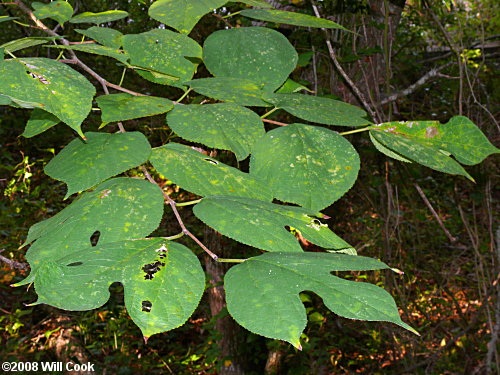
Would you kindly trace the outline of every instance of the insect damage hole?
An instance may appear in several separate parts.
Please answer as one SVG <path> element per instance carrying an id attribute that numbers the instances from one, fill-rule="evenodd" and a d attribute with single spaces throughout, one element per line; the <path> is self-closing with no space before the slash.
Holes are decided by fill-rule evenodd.
<path id="1" fill-rule="evenodd" d="M 216 165 L 220 164 L 216 161 L 208 158 L 205 158 L 204 160 L 212 164 Z"/>
<path id="2" fill-rule="evenodd" d="M 146 280 L 152 280 L 155 276 L 155 275 L 161 268 L 161 267 L 165 266 L 165 263 L 158 260 L 152 263 L 147 264 L 142 267 L 142 269 L 145 273 L 144 278 Z"/>
<path id="3" fill-rule="evenodd" d="M 83 264 L 83 262 L 81 262 L 77 261 L 79 262 L 74 262 L 66 265 L 66 266 L 71 267 L 75 266 L 79 266 Z"/>
<path id="4" fill-rule="evenodd" d="M 100 237 L 100 233 L 99 231 L 95 231 L 91 236 L 90 239 L 91 246 L 95 247 L 96 246 L 98 242 Z"/>
<path id="5" fill-rule="evenodd" d="M 152 304 L 153 303 L 147 300 L 143 300 L 145 301 L 142 301 L 142 311 L 147 313 L 151 312 Z"/>

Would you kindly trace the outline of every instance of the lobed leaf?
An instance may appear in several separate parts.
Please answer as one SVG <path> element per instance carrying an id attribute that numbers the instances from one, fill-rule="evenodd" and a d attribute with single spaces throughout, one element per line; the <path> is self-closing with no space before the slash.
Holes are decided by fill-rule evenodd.
<path id="1" fill-rule="evenodd" d="M 255 83 L 265 91 L 273 91 L 281 86 L 286 80 L 291 72 L 295 69 L 298 58 L 297 52 L 284 35 L 274 30 L 261 27 L 249 27 L 245 28 L 237 28 L 215 31 L 205 41 L 203 49 L 203 59 L 208 70 L 217 78 L 233 78 L 246 79 Z"/>
<path id="2" fill-rule="evenodd" d="M 75 24 L 84 23 L 88 23 L 101 24 L 118 20 L 125 18 L 130 15 L 126 11 L 116 10 L 111 10 L 103 12 L 96 13 L 90 12 L 85 12 L 77 15 L 71 18 L 69 22 Z"/>
<path id="3" fill-rule="evenodd" d="M 158 0 L 153 3 L 149 9 L 148 13 L 150 17 L 175 29 L 182 33 L 188 34 L 203 16 L 213 10 L 226 4 L 228 0 L 185 0 L 181 1 L 175 0 Z"/>
<path id="4" fill-rule="evenodd" d="M 74 193 L 85 190 L 107 179 L 146 162 L 151 154 L 151 147 L 146 137 L 140 132 L 117 133 L 113 134 L 88 132 L 85 141 L 79 138 L 72 141 L 56 156 L 45 166 L 44 170 L 46 174 L 55 179 L 65 182 L 68 188 L 65 199 Z"/>
<path id="5" fill-rule="evenodd" d="M 188 81 L 184 83 L 190 86 L 193 90 L 203 95 L 214 99 L 246 106 L 259 106 L 268 107 L 271 105 L 261 99 L 264 92 L 258 85 L 251 81 L 246 79 L 232 78 L 205 78 Z"/>
<path id="6" fill-rule="evenodd" d="M 123 35 L 121 32 L 111 28 L 93 26 L 85 30 L 79 29 L 75 29 L 75 31 L 94 40 L 99 43 L 105 46 L 115 49 L 119 49 L 122 45 L 122 39 Z"/>
<path id="7" fill-rule="evenodd" d="M 360 162 L 358 154 L 351 143 L 337 133 L 325 128 L 301 124 L 292 124 L 285 127 L 281 127 L 268 132 L 254 147 L 252 154 L 250 166 L 250 173 L 268 183 L 275 198 L 285 202 L 292 202 L 313 210 L 320 210 L 328 206 L 345 194 L 353 185 L 356 180 L 360 166 Z"/>
<path id="8" fill-rule="evenodd" d="M 332 271 L 388 269 L 387 265 L 374 259 L 364 257 L 341 254 L 307 253 L 268 253 L 252 258 L 231 268 L 227 273 L 224 279 L 228 311 L 237 322 L 250 331 L 264 336 L 289 342 L 297 348 L 301 348 L 299 339 L 306 326 L 307 321 L 306 310 L 299 296 L 300 292 L 311 291 L 320 296 L 327 307 L 339 316 L 351 319 L 392 322 L 414 333 L 418 334 L 415 330 L 401 320 L 396 304 L 390 294 L 381 288 L 369 283 L 350 281 L 331 275 Z"/>
<path id="9" fill-rule="evenodd" d="M 151 96 L 136 96 L 125 93 L 120 93 L 118 94 L 103 95 L 96 98 L 97 103 L 101 109 L 102 113 L 102 118 L 103 124 L 151 116 L 161 114 L 170 111 L 174 106 L 172 101 L 166 98 Z"/>
<path id="10" fill-rule="evenodd" d="M 162 147 L 154 148 L 150 160 L 156 170 L 182 188 L 200 196 L 215 195 L 221 195 L 250 197 L 268 201 L 272 201 L 272 194 L 265 184 L 261 181 L 235 168 L 231 167 L 181 144 L 170 143 Z"/>
<path id="11" fill-rule="evenodd" d="M 49 3 L 34 2 L 30 5 L 35 9 L 34 14 L 40 20 L 48 18 L 54 19 L 61 25 L 67 21 L 72 18 L 73 12 L 73 8 L 69 2 L 65 1 L 61 1 L 53 1 Z"/>
<path id="12" fill-rule="evenodd" d="M 114 282 L 121 282 L 124 288 L 125 306 L 134 323 L 138 325 L 145 337 L 176 328 L 185 323 L 197 307 L 205 288 L 205 275 L 197 257 L 183 245 L 157 238 L 124 241 L 103 244 L 92 248 L 76 249 L 69 255 L 45 264 L 38 269 L 34 284 L 38 297 L 36 304 L 44 303 L 66 310 L 88 310 L 100 307 L 108 301 L 110 295 L 109 286 Z"/>
<path id="13" fill-rule="evenodd" d="M 261 97 L 266 101 L 283 110 L 299 118 L 309 121 L 328 125 L 351 126 L 360 126 L 372 124 L 365 118 L 368 114 L 360 108 L 347 103 L 327 98 L 301 94 L 297 93 L 284 94 L 276 93 L 266 93 Z"/>
<path id="14" fill-rule="evenodd" d="M 30 118 L 27 123 L 22 135 L 26 138 L 30 138 L 42 133 L 43 132 L 58 124 L 60 121 L 57 117 L 47 112 L 40 109 L 34 109 L 31 114 Z"/>
<path id="15" fill-rule="evenodd" d="M 95 88 L 84 76 L 64 64 L 45 58 L 24 58 L 0 61 L 0 95 L 5 95 L 17 104 L 28 101 L 32 107 L 39 108 L 51 113 L 57 117 L 83 136 L 80 126 L 91 110 L 92 99 L 95 94 Z"/>
<path id="16" fill-rule="evenodd" d="M 183 88 L 182 83 L 192 78 L 202 54 L 201 47 L 196 42 L 185 35 L 162 29 L 156 29 L 144 33 L 124 35 L 122 39 L 124 48 L 129 53 L 131 64 L 140 67 L 151 69 L 157 72 L 166 74 L 166 76 L 156 75 L 149 71 L 136 71 L 144 78 L 157 84 L 169 85 Z M 178 82 L 173 80 L 167 76 L 174 76 L 178 78 Z"/>
<path id="17" fill-rule="evenodd" d="M 172 112 L 167 113 L 167 122 L 169 127 L 178 135 L 187 140 L 201 143 L 210 147 L 227 150 L 234 152 L 238 160 L 243 160 L 249 155 L 252 147 L 265 133 L 264 125 L 260 117 L 254 112 L 246 108 L 235 104 L 225 103 L 216 103 L 218 104 L 195 105 L 177 105 Z"/>
<path id="18" fill-rule="evenodd" d="M 246 9 L 240 12 L 241 15 L 254 19 L 270 22 L 306 27 L 320 28 L 341 29 L 346 30 L 344 27 L 332 21 L 301 13 L 270 9 Z"/>
<path id="19" fill-rule="evenodd" d="M 161 189 L 157 186 L 143 180 L 128 178 L 114 178 L 99 185 L 92 191 L 85 192 L 80 197 L 54 216 L 34 225 L 29 229 L 28 236 L 24 245 L 34 242 L 27 251 L 26 258 L 31 267 L 31 274 L 24 280 L 16 285 L 22 285 L 32 282 L 36 277 L 36 271 L 44 263 L 67 256 L 77 250 L 81 252 L 92 249 L 91 238 L 94 234 L 99 233 L 98 245 L 130 239 L 142 238 L 148 235 L 158 227 L 163 214 L 164 199 Z"/>
<path id="20" fill-rule="evenodd" d="M 196 216 L 206 224 L 226 236 L 248 245 L 267 251 L 290 252 L 301 252 L 302 250 L 296 238 L 285 227 L 293 228 L 301 232 L 304 237 L 311 242 L 322 247 L 336 250 L 350 248 L 352 247 L 331 231 L 326 224 L 321 223 L 316 217 L 324 217 L 321 213 L 299 207 L 278 205 L 260 200 L 235 196 L 208 196 L 195 206 L 193 210 Z"/>

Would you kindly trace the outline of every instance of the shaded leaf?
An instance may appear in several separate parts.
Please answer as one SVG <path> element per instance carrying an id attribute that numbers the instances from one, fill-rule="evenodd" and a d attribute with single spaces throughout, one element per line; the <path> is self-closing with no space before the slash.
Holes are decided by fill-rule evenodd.
<path id="1" fill-rule="evenodd" d="M 45 111 L 38 109 L 34 109 L 31 114 L 30 118 L 27 123 L 24 131 L 22 135 L 26 138 L 30 138 L 42 133 L 52 127 L 58 124 L 60 121 L 57 117 Z"/>
<path id="2" fill-rule="evenodd" d="M 192 60 L 201 59 L 202 51 L 200 46 L 196 42 L 185 35 L 168 30 L 158 29 L 139 34 L 131 34 L 123 36 L 123 45 L 125 50 L 129 53 L 131 65 L 152 69 L 158 72 L 180 78 L 179 83 L 167 77 L 159 77 L 148 71 L 137 71 L 143 78 L 156 83 L 178 87 L 182 87 L 182 82 L 186 81 L 192 78 L 196 70 L 198 63 Z"/>
<path id="3" fill-rule="evenodd" d="M 296 237 L 284 227 L 290 227 L 300 231 L 303 236 L 311 242 L 324 248 L 337 249 L 351 248 L 351 246 L 329 230 L 327 225 L 320 222 L 316 217 L 324 217 L 321 213 L 299 207 L 279 205 L 249 198 L 222 196 L 208 196 L 196 205 L 193 210 L 196 216 L 206 224 L 226 236 L 248 245 L 267 251 L 298 252 L 302 251 Z"/>
<path id="4" fill-rule="evenodd" d="M 23 58 L 0 61 L 0 94 L 8 96 L 14 101 L 24 101 L 36 104 L 35 106 L 53 114 L 83 136 L 80 126 L 91 110 L 92 99 L 95 94 L 95 87 L 82 75 L 66 65 L 50 59 L 42 58 Z"/>
<path id="5" fill-rule="evenodd" d="M 412 163 L 412 161 L 400 155 L 386 147 L 375 138 L 371 132 L 369 132 L 370 139 L 377 150 L 386 155 L 392 158 L 403 162 Z"/>
<path id="6" fill-rule="evenodd" d="M 74 248 L 71 254 L 55 261 L 46 263 L 38 269 L 34 284 L 38 297 L 37 304 L 43 303 L 67 310 L 88 310 L 100 307 L 108 301 L 110 295 L 109 286 L 114 282 L 121 282 L 124 288 L 125 306 L 132 319 L 146 337 L 178 327 L 186 322 L 197 306 L 203 293 L 205 284 L 205 275 L 197 257 L 183 245 L 157 238 L 108 243 L 81 250 Z"/>
<path id="7" fill-rule="evenodd" d="M 20 18 L 18 17 L 14 17 L 4 16 L 0 16 L 0 23 L 3 22 L 9 21 L 12 20 Z"/>
<path id="8" fill-rule="evenodd" d="M 305 27 L 322 28 L 341 29 L 346 30 L 344 27 L 332 21 L 301 13 L 270 9 L 245 9 L 239 13 L 246 17 L 247 17 L 264 21 Z"/>
<path id="9" fill-rule="evenodd" d="M 172 112 L 167 113 L 167 122 L 169 126 L 176 134 L 185 139 L 204 144 L 210 147 L 226 150 L 234 152 L 238 160 L 244 160 L 250 153 L 251 149 L 255 142 L 265 134 L 264 126 L 259 116 L 254 112 L 246 108 L 234 104 L 224 103 L 216 103 L 218 104 L 194 105 L 177 105 Z"/>
<path id="10" fill-rule="evenodd" d="M 271 105 L 261 99 L 261 98 L 264 93 L 259 86 L 251 81 L 245 79 L 231 78 L 203 78 L 185 82 L 188 85 L 195 91 L 205 96 L 227 102 L 236 103 L 245 106 L 262 106 L 267 107 Z"/>
<path id="11" fill-rule="evenodd" d="M 300 124 L 293 124 L 269 131 L 254 147 L 251 158 L 250 169 L 251 174 L 267 182 L 271 188 L 274 197 L 282 201 L 295 203 L 314 210 L 319 210 L 328 206 L 345 194 L 353 185 L 356 180 L 360 166 L 359 156 L 351 143 L 337 133 L 325 128 Z"/>
<path id="12" fill-rule="evenodd" d="M 309 121 L 328 125 L 351 126 L 359 126 L 371 124 L 371 122 L 365 118 L 367 115 L 365 111 L 357 107 L 344 102 L 322 97 L 293 93 L 289 94 L 267 93 L 261 97 L 266 101 L 301 119 Z"/>
<path id="13" fill-rule="evenodd" d="M 387 269 L 387 265 L 374 259 L 359 256 L 307 252 L 305 253 L 268 253 L 252 258 L 231 268 L 227 273 L 224 279 L 228 311 L 237 322 L 250 331 L 264 336 L 289 342 L 297 348 L 301 348 L 299 339 L 307 324 L 306 310 L 299 296 L 302 291 L 312 291 L 322 298 L 325 305 L 337 315 L 351 319 L 392 322 L 414 333 L 418 333 L 401 320 L 396 304 L 390 294 L 381 288 L 369 283 L 350 281 L 331 275 L 332 271 L 366 270 Z"/>
<path id="14" fill-rule="evenodd" d="M 68 189 L 65 199 L 75 192 L 83 191 L 109 178 L 146 162 L 151 154 L 151 148 L 147 139 L 142 133 L 138 132 L 117 133 L 113 134 L 88 132 L 84 134 L 88 140 L 75 139 L 71 142 L 45 166 L 44 170 L 46 174 L 55 179 L 66 182 Z"/>
<path id="15" fill-rule="evenodd" d="M 175 0 L 158 0 L 153 3 L 149 9 L 148 13 L 150 17 L 175 29 L 182 33 L 188 34 L 202 17 L 213 10 L 222 6 L 228 1 L 226 0 L 185 0 L 181 1 Z"/>
<path id="16" fill-rule="evenodd" d="M 55 37 L 27 37 L 19 39 L 10 41 L 1 45 L 0 44 L 0 48 L 4 48 L 6 53 L 7 52 L 13 53 L 19 50 L 42 44 L 45 44 L 51 41 L 59 39 Z"/>
<path id="17" fill-rule="evenodd" d="M 156 170 L 182 188 L 200 196 L 215 195 L 231 195 L 256 198 L 270 201 L 272 198 L 272 194 L 265 184 L 246 173 L 222 163 L 181 144 L 171 143 L 161 147 L 154 148 L 150 160 Z"/>
<path id="18" fill-rule="evenodd" d="M 115 49 L 119 49 L 122 45 L 122 41 L 121 39 L 123 35 L 121 32 L 111 28 L 93 26 L 85 30 L 79 29 L 75 29 L 75 31 L 90 38 L 103 45 Z"/>
<path id="19" fill-rule="evenodd" d="M 73 8 L 69 2 L 65 1 L 53 1 L 49 3 L 34 2 L 30 5 L 35 9 L 34 14 L 40 20 L 48 18 L 56 20 L 61 25 L 67 21 L 72 17 L 73 13 Z"/>
<path id="20" fill-rule="evenodd" d="M 25 245 L 35 241 L 27 251 L 26 258 L 31 267 L 31 275 L 17 285 L 22 285 L 32 282 L 36 277 L 36 270 L 45 262 L 62 258 L 78 250 L 82 252 L 92 249 L 91 238 L 95 232 L 99 232 L 98 245 L 130 239 L 142 238 L 148 235 L 157 228 L 162 217 L 164 204 L 162 191 L 159 187 L 144 180 L 128 178 L 114 178 L 99 185 L 92 191 L 83 193 L 80 197 L 54 216 L 32 226 L 29 230 Z"/>
<path id="21" fill-rule="evenodd" d="M 174 106 L 172 101 L 166 98 L 150 96 L 136 96 L 125 93 L 121 93 L 117 94 L 113 94 L 100 96 L 96 98 L 97 103 L 102 111 L 102 120 L 104 124 L 111 122 L 115 122 L 156 115 L 170 111 Z"/>
<path id="22" fill-rule="evenodd" d="M 119 10 L 110 10 L 103 12 L 96 13 L 90 12 L 85 12 L 77 15 L 71 18 L 69 22 L 74 23 L 89 23 L 100 24 L 114 21 L 122 19 L 129 15 L 127 12 Z"/>
<path id="23" fill-rule="evenodd" d="M 267 2 L 263 0 L 237 0 L 237 2 L 247 4 L 247 5 L 262 8 L 272 8 L 272 5 Z"/>
<path id="24" fill-rule="evenodd" d="M 65 45 L 49 46 L 46 47 L 72 50 L 88 53 L 105 56 L 111 57 L 127 65 L 127 62 L 129 58 L 128 53 L 122 50 L 100 45 L 96 44 L 88 43 L 82 44 Z"/>
<path id="25" fill-rule="evenodd" d="M 245 28 L 237 28 L 215 31 L 205 41 L 203 49 L 203 59 L 208 70 L 217 78 L 225 77 L 247 79 L 257 84 L 265 91 L 273 91 L 282 85 L 286 80 L 291 72 L 295 69 L 298 57 L 297 53 L 286 37 L 275 30 L 261 27 L 249 27 Z"/>

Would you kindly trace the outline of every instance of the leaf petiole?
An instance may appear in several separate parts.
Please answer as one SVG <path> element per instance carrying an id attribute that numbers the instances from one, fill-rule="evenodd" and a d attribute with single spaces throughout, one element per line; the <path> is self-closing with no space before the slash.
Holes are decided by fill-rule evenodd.
<path id="1" fill-rule="evenodd" d="M 372 128 L 371 124 L 370 126 L 364 128 L 352 130 L 353 131 L 348 131 L 339 133 L 339 135 L 347 135 L 362 132 L 367 131 L 372 129 Z"/>
<path id="2" fill-rule="evenodd" d="M 188 201 L 186 202 L 176 203 L 176 206 L 179 207 L 191 205 L 197 204 L 197 203 L 201 202 L 202 199 L 197 199 L 199 200 Z"/>

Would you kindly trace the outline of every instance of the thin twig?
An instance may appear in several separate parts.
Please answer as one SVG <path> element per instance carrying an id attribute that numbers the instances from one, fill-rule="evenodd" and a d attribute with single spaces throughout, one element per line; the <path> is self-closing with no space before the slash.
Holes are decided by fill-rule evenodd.
<path id="1" fill-rule="evenodd" d="M 27 268 L 27 264 L 26 263 L 18 262 L 14 260 L 7 258 L 1 255 L 0 256 L 0 261 L 6 264 L 11 268 L 14 269 L 18 269 L 23 270 Z M 0 253 L 6 250 L 4 249 L 0 249 Z"/>
<path id="2" fill-rule="evenodd" d="M 442 220 L 437 213 L 421 188 L 416 182 L 414 185 L 417 191 L 422 199 L 433 215 L 441 228 L 450 241 L 451 242 L 453 243 L 457 241 L 457 238 L 453 237 L 451 234 L 444 225 L 443 221 Z"/>
<path id="3" fill-rule="evenodd" d="M 285 123 L 276 121 L 263 118 L 262 117 L 262 121 L 265 122 L 281 126 L 286 126 L 289 124 Z"/>

